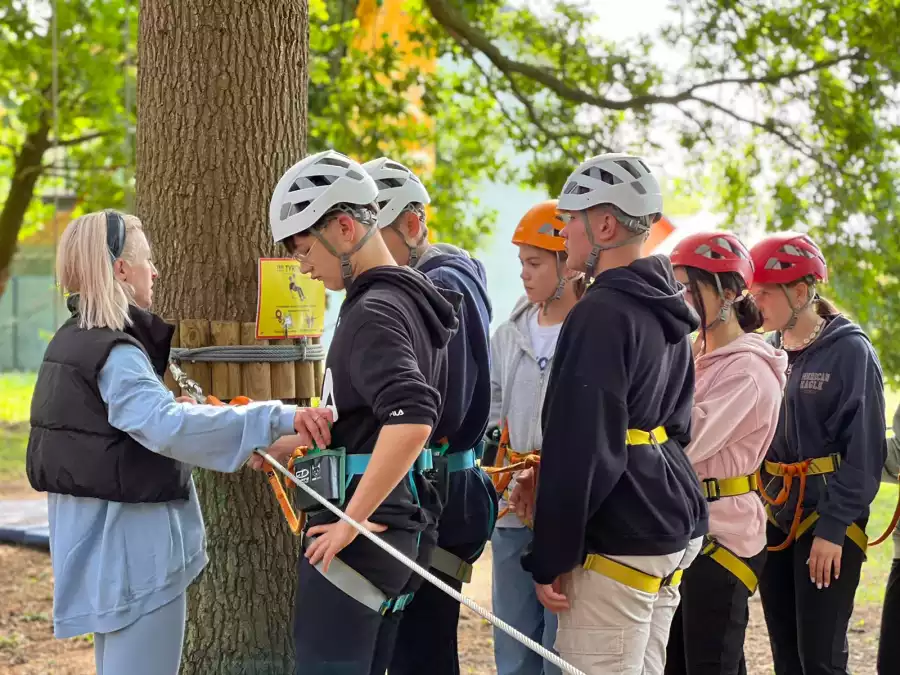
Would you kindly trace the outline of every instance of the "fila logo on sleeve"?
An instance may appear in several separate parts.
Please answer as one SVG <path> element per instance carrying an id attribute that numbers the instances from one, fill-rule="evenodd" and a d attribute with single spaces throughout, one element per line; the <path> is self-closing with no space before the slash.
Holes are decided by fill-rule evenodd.
<path id="1" fill-rule="evenodd" d="M 389 416 L 392 417 L 399 417 L 404 415 L 404 411 L 402 409 L 398 409 L 390 412 Z"/>

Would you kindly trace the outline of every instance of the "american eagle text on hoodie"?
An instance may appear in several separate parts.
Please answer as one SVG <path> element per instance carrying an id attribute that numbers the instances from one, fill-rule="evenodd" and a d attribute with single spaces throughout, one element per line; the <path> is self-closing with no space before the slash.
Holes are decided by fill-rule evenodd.
<path id="1" fill-rule="evenodd" d="M 803 508 L 807 513 L 818 512 L 819 518 L 813 529 L 814 535 L 840 545 L 844 542 L 847 528 L 851 523 L 867 519 L 870 505 L 877 493 L 886 456 L 885 407 L 882 370 L 877 356 L 868 338 L 861 328 L 840 314 L 830 319 L 818 338 L 802 351 L 789 353 L 790 362 L 788 378 L 778 426 L 766 460 L 782 463 L 792 463 L 836 453 L 842 458 L 836 473 L 807 478 Z M 777 522 L 785 532 L 789 531 L 799 493 L 799 481 L 795 480 L 788 501 L 782 507 L 773 507 Z M 763 483 L 769 495 L 776 496 L 782 487 L 781 477 L 772 477 L 762 471 Z"/>

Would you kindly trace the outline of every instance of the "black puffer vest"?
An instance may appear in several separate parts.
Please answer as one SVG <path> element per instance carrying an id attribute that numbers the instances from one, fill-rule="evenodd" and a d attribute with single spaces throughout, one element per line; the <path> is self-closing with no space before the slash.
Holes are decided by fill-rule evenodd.
<path id="1" fill-rule="evenodd" d="M 161 378 L 166 368 L 174 327 L 151 313 L 132 306 L 130 312 L 133 323 L 122 332 L 103 328 L 84 330 L 78 326 L 77 299 L 70 298 L 69 307 L 74 314 L 57 332 L 48 345 L 37 379 L 31 406 L 31 425 L 26 462 L 29 481 L 35 490 L 128 503 L 159 502 L 189 499 L 190 467 L 178 461 L 150 451 L 124 432 L 111 426 L 108 421 L 108 412 L 98 388 L 98 376 L 113 347 L 122 343 L 135 345 L 148 355 L 157 374 Z"/>

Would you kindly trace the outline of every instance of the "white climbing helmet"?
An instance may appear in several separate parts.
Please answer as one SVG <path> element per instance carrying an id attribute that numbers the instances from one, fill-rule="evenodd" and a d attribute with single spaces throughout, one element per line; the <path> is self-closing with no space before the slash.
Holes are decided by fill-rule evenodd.
<path id="1" fill-rule="evenodd" d="M 382 157 L 365 163 L 362 166 L 375 182 L 379 192 L 377 198 L 379 209 L 377 224 L 380 229 L 391 225 L 403 210 L 411 203 L 429 204 L 430 200 L 428 192 L 417 176 L 409 169 L 403 165 L 386 157 Z"/>
<path id="2" fill-rule="evenodd" d="M 310 228 L 327 212 L 338 204 L 366 205 L 374 203 L 378 195 L 378 188 L 360 164 L 335 150 L 327 150 L 307 157 L 295 164 L 282 175 L 275 188 L 270 202 L 269 217 L 273 238 L 276 243 Z"/>
<path id="3" fill-rule="evenodd" d="M 582 163 L 567 179 L 558 201 L 558 209 L 565 211 L 581 211 L 600 204 L 612 204 L 627 214 L 634 217 L 661 215 L 663 208 L 663 201 L 659 183 L 646 164 L 641 158 L 632 155 L 615 153 L 596 156 Z"/>

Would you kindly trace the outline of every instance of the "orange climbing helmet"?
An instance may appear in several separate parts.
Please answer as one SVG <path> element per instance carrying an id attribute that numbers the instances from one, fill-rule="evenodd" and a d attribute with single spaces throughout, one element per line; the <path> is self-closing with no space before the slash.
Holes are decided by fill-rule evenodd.
<path id="1" fill-rule="evenodd" d="M 512 237 L 512 244 L 527 245 L 557 253 L 565 251 L 565 240 L 559 235 L 565 224 L 559 217 L 557 210 L 557 200 L 548 200 L 533 206 L 521 219 Z"/>

